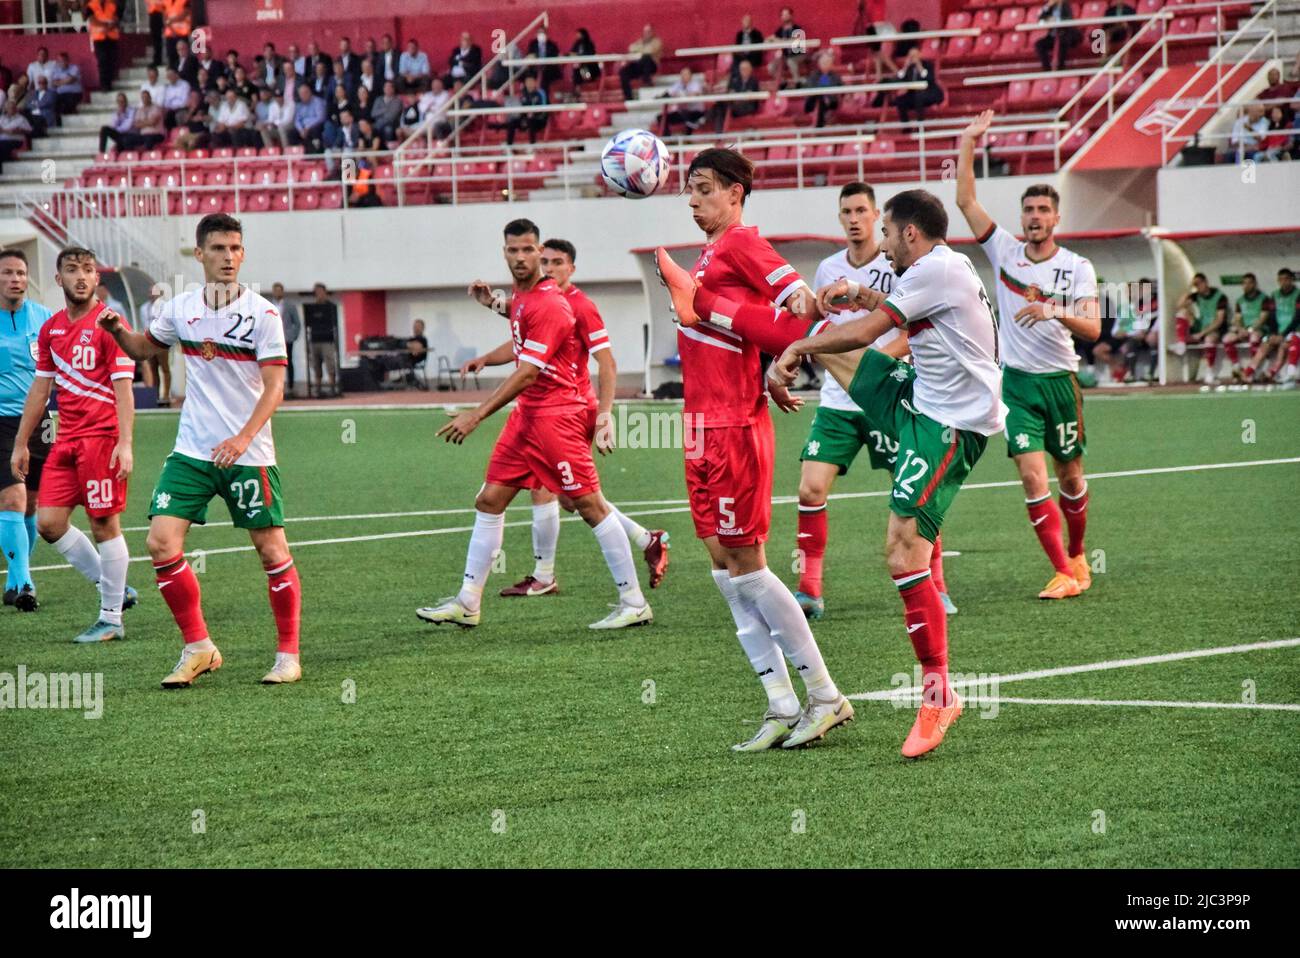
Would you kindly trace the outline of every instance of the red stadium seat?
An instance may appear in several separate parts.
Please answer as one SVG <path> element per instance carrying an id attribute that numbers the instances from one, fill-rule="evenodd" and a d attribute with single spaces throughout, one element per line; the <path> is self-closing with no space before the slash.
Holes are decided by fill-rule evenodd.
<path id="1" fill-rule="evenodd" d="M 282 151 L 280 147 L 276 146 L 269 146 L 261 148 L 260 155 L 264 157 L 277 157 L 282 155 Z"/>
<path id="2" fill-rule="evenodd" d="M 1159 12 L 1165 5 L 1165 0 L 1139 0 L 1137 7 L 1138 14 L 1147 15 L 1153 14 Z"/>
<path id="3" fill-rule="evenodd" d="M 1196 33 L 1203 35 L 1216 35 L 1219 31 L 1219 19 L 1217 14 L 1204 14 L 1199 19 L 1197 24 Z"/>
<path id="4" fill-rule="evenodd" d="M 134 163 L 139 161 L 140 155 L 137 151 L 125 151 L 117 154 L 116 161 L 120 163 Z"/>
<path id="5" fill-rule="evenodd" d="M 323 191 L 320 201 L 320 209 L 338 209 L 342 207 L 342 191 L 341 187 L 332 187 Z"/>
<path id="6" fill-rule="evenodd" d="M 290 197 L 288 192 L 284 190 L 277 190 L 271 194 L 271 211 L 289 211 L 291 207 Z"/>
<path id="7" fill-rule="evenodd" d="M 185 204 L 180 194 L 176 192 L 170 192 L 166 194 L 167 198 L 167 207 L 168 215 L 182 215 L 185 211 Z"/>
<path id="8" fill-rule="evenodd" d="M 1110 89 L 1113 81 L 1111 74 L 1099 74 L 1087 79 L 1083 88 L 1082 103 L 1090 105 L 1104 97 Z"/>
<path id="9" fill-rule="evenodd" d="M 202 186 L 204 183 L 204 174 L 201 169 L 192 166 L 183 173 L 183 183 L 188 188 Z"/>
<path id="10" fill-rule="evenodd" d="M 1045 106 L 1052 103 L 1056 97 L 1058 81 L 1054 78 L 1043 78 L 1033 82 L 1028 102 L 1035 106 Z"/>
<path id="11" fill-rule="evenodd" d="M 974 47 L 974 38 L 966 36 L 958 36 L 949 39 L 945 50 L 945 57 L 954 60 L 966 59 L 972 56 Z"/>
<path id="12" fill-rule="evenodd" d="M 320 204 L 320 195 L 318 191 L 314 190 L 301 190 L 295 192 L 293 198 L 293 207 L 295 211 L 314 210 L 318 209 Z"/>
<path id="13" fill-rule="evenodd" d="M 948 14 L 944 29 L 949 30 L 965 29 L 971 26 L 972 20 L 972 14 L 964 11 L 960 11 Z"/>
<path id="14" fill-rule="evenodd" d="M 1082 86 L 1083 78 L 1076 76 L 1069 76 L 1059 80 L 1056 93 L 1055 102 L 1062 105 L 1070 100 L 1078 93 Z"/>
<path id="15" fill-rule="evenodd" d="M 1195 34 L 1197 29 L 1197 21 L 1195 17 L 1191 16 L 1176 17 L 1170 24 L 1168 30 L 1168 35 L 1172 36 L 1191 35 Z"/>
<path id="16" fill-rule="evenodd" d="M 1025 8 L 1017 7 L 1008 7 L 1003 9 L 997 23 L 998 30 L 1013 30 L 1016 26 L 1025 21 L 1029 12 Z"/>
<path id="17" fill-rule="evenodd" d="M 937 37 L 932 37 L 924 40 L 921 45 L 922 55 L 925 59 L 938 60 L 942 57 L 943 47 L 943 38 Z"/>
<path id="18" fill-rule="evenodd" d="M 270 210 L 272 201 L 271 194 L 265 191 L 240 192 L 240 213 L 257 212 L 266 212 Z"/>
<path id="19" fill-rule="evenodd" d="M 95 163 L 101 165 L 113 162 L 115 158 L 115 153 L 111 151 L 107 152 L 100 152 L 95 155 Z"/>
<path id="20" fill-rule="evenodd" d="M 146 151 L 142 154 L 141 159 L 144 162 L 156 163 L 163 159 L 162 151 L 154 149 Z"/>
<path id="21" fill-rule="evenodd" d="M 1025 80 L 1013 80 L 1008 87 L 1007 101 L 1009 105 L 1023 106 L 1029 103 L 1032 90 L 1032 86 L 1031 81 Z"/>
<path id="22" fill-rule="evenodd" d="M 234 154 L 234 149 L 229 147 L 217 148 L 210 153 L 213 158 L 228 159 L 233 158 Z"/>
<path id="23" fill-rule="evenodd" d="M 305 147 L 300 144 L 296 145 L 287 146 L 283 148 L 283 154 L 287 156 L 300 156 L 305 154 Z"/>
<path id="24" fill-rule="evenodd" d="M 188 154 L 188 158 L 199 159 L 204 159 L 209 158 L 210 155 L 208 150 L 204 149 L 195 149 Z"/>
<path id="25" fill-rule="evenodd" d="M 1001 41 L 999 33 L 986 32 L 975 38 L 974 55 L 980 59 L 987 59 L 995 56 Z"/>
<path id="26" fill-rule="evenodd" d="M 179 160 L 186 157 L 186 151 L 176 148 L 166 150 L 165 158 L 170 161 Z"/>
<path id="27" fill-rule="evenodd" d="M 1027 47 L 1028 33 L 1012 30 L 1001 34 L 1001 41 L 997 51 L 998 58 L 1014 59 L 1020 57 Z"/>
<path id="28" fill-rule="evenodd" d="M 1057 133 L 1053 130 L 1038 130 L 1033 132 L 1028 145 L 1037 147 L 1054 146 L 1057 138 Z"/>
<path id="29" fill-rule="evenodd" d="M 204 175 L 204 185 L 211 186 L 222 186 L 227 185 L 230 181 L 230 170 L 223 168 L 218 169 L 211 169 Z"/>
<path id="30" fill-rule="evenodd" d="M 254 157 L 258 156 L 259 152 L 258 148 L 254 147 L 242 147 L 237 150 L 235 155 L 240 158 L 249 157 Z"/>
<path id="31" fill-rule="evenodd" d="M 974 16 L 971 24 L 977 28 L 986 31 L 992 30 L 996 28 L 999 18 L 998 11 L 990 9 L 979 10 Z"/>

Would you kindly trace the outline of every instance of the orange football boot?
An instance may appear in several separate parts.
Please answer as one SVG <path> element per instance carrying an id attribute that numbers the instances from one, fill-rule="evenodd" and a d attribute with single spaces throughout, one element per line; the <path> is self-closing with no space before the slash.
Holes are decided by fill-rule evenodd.
<path id="1" fill-rule="evenodd" d="M 1079 583 L 1073 576 L 1058 572 L 1053 577 L 1039 594 L 1039 599 L 1062 599 L 1077 596 L 1081 593 L 1081 588 Z"/>
<path id="2" fill-rule="evenodd" d="M 916 758 L 936 748 L 942 741 L 945 734 L 960 715 L 962 710 L 961 699 L 953 692 L 953 705 L 946 707 L 940 707 L 922 704 L 912 728 L 901 749 L 903 757 Z"/>
<path id="3" fill-rule="evenodd" d="M 1082 553 L 1069 559 L 1073 575 L 1078 584 L 1080 592 L 1087 591 L 1092 583 L 1091 570 L 1085 554 Z"/>
<path id="4" fill-rule="evenodd" d="M 700 320 L 694 309 L 693 301 L 697 285 L 690 273 L 675 262 L 663 247 L 658 247 L 655 252 L 658 273 L 671 298 L 678 324 L 689 327 L 697 324 Z"/>

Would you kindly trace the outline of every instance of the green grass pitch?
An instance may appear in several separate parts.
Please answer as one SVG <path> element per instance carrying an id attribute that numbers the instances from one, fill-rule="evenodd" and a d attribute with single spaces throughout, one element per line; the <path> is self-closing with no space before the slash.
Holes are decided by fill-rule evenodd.
<path id="1" fill-rule="evenodd" d="M 103 717 L 53 710 L 0 711 L 0 866 L 1300 866 L 1300 711 L 1003 703 L 989 719 L 971 707 L 936 753 L 910 764 L 897 753 L 914 714 L 881 701 L 856 701 L 857 721 L 808 751 L 735 756 L 727 746 L 748 736 L 765 705 L 686 513 L 680 451 L 624 449 L 600 463 L 607 498 L 672 533 L 672 568 L 653 600 L 654 626 L 598 636 L 586 629 L 615 597 L 595 542 L 578 521 L 563 524 L 558 564 L 562 596 L 502 601 L 494 592 L 532 569 L 526 507 L 508 513 L 504 573 L 492 576 L 481 628 L 465 632 L 421 625 L 413 610 L 458 588 L 473 500 L 501 413 L 459 449 L 433 440 L 442 411 L 283 412 L 274 423 L 295 552 L 304 582 L 303 683 L 288 688 L 258 686 L 276 647 L 262 570 L 246 541 L 227 525 L 194 530 L 188 548 L 209 550 L 201 577 L 207 619 L 226 666 L 181 693 L 157 687 L 176 659 L 180 640 L 145 561 L 131 565 L 142 603 L 127 615 L 128 640 L 87 648 L 69 642 L 94 616 L 94 593 L 71 569 L 38 572 L 41 612 L 0 614 L 0 672 L 102 672 Z M 1085 597 L 1052 604 L 1034 598 L 1051 571 L 1025 519 L 1022 495 L 1014 480 L 1002 438 L 993 439 L 944 526 L 949 588 L 961 612 L 950 624 L 952 670 L 1000 675 L 1300 636 L 1296 541 L 1300 541 L 1300 462 L 1093 478 L 1088 549 L 1104 551 L 1105 570 Z M 1087 406 L 1090 474 L 1300 457 L 1300 394 L 1090 398 Z M 832 673 L 845 692 L 880 691 L 915 664 L 882 558 L 887 481 L 862 458 L 834 491 L 866 494 L 831 501 L 826 617 L 815 630 Z M 1001 686 L 1002 697 L 1221 702 L 1300 703 L 1300 649 L 1287 647 L 1040 678 Z M 174 415 L 140 416 L 127 536 L 134 556 L 144 557 L 147 495 L 176 433 Z M 778 419 L 777 495 L 794 494 L 808 411 Z M 796 510 L 789 502 L 776 505 L 768 561 L 789 583 Z M 58 556 L 42 544 L 34 564 L 55 565 Z M 438 515 L 347 518 L 422 509 Z M 209 518 L 228 520 L 217 501 Z"/>

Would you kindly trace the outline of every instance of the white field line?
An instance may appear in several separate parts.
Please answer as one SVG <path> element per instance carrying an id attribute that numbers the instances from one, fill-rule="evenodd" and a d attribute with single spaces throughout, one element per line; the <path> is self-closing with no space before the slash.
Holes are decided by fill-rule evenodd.
<path id="1" fill-rule="evenodd" d="M 999 686 L 1006 683 L 1166 663 L 1206 657 L 1300 646 L 1300 637 L 1289 638 L 1115 660 L 1029 671 L 1004 675 L 992 675 L 953 682 L 953 688 L 964 689 L 972 686 L 983 688 L 995 683 Z M 1000 701 L 1024 704 L 1161 706 L 1199 708 L 1241 708 L 1246 703 L 1186 703 L 1077 699 L 1019 699 L 991 696 L 980 699 L 987 702 Z M 901 686 L 870 692 L 856 693 L 846 696 L 850 699 L 868 701 L 892 701 L 917 697 L 921 691 L 913 686 Z M 1300 711 L 1300 705 L 1269 705 L 1276 710 Z"/>
<path id="2" fill-rule="evenodd" d="M 1152 707 L 1198 709 L 1228 709 L 1300 712 L 1300 704 L 1276 703 L 1206 702 L 1150 700 L 1059 699 L 1050 699 L 990 696 L 973 697 L 963 698 L 963 705 L 1008 704 L 1074 706 L 1132 707 L 1148 708 Z"/>
<path id="3" fill-rule="evenodd" d="M 1175 473 L 1300 463 L 1300 457 L 1235 462 L 1203 464 L 1094 473 L 1086 476 L 1088 480 L 1131 477 Z M 474 515 L 474 508 L 445 509 L 316 516 L 286 517 L 286 524 L 303 522 L 348 521 L 450 515 Z M 657 510 L 635 513 L 626 512 L 624 507 L 652 506 L 687 506 L 687 500 L 681 499 L 662 500 L 637 500 L 614 503 L 628 515 L 647 515 L 662 514 Z M 841 500 L 886 497 L 890 496 L 890 489 L 847 493 L 832 493 L 827 499 Z M 963 484 L 962 491 L 972 490 L 1021 487 L 1019 479 L 992 482 Z M 787 505 L 797 502 L 797 496 L 773 496 L 773 505 Z M 123 532 L 139 532 L 148 531 L 149 526 L 125 527 Z M 230 522 L 206 523 L 206 528 L 232 527 Z M 529 502 L 509 507 L 520 511 L 531 508 Z M 683 510 L 671 509 L 662 512 L 678 512 Z M 1057 478 L 1051 477 L 1048 482 L 1055 483 Z M 365 541 L 363 538 L 348 541 Z"/>

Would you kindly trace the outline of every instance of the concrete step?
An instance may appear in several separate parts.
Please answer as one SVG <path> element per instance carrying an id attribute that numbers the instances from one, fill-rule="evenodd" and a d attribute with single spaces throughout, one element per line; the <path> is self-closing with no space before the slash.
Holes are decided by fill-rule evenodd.
<path id="1" fill-rule="evenodd" d="M 104 108 L 89 106 L 82 104 L 77 112 L 64 116 L 62 126 L 57 129 L 76 131 L 83 134 L 88 131 L 97 133 L 100 126 L 110 123 L 113 116 L 116 112 L 114 108 Z"/>
<path id="2" fill-rule="evenodd" d="M 549 188 L 536 189 L 529 192 L 529 199 L 543 201 L 562 201 L 566 199 L 599 197 L 602 193 L 600 187 L 593 184 L 581 187 L 572 187 L 568 190 L 561 188 Z"/>

